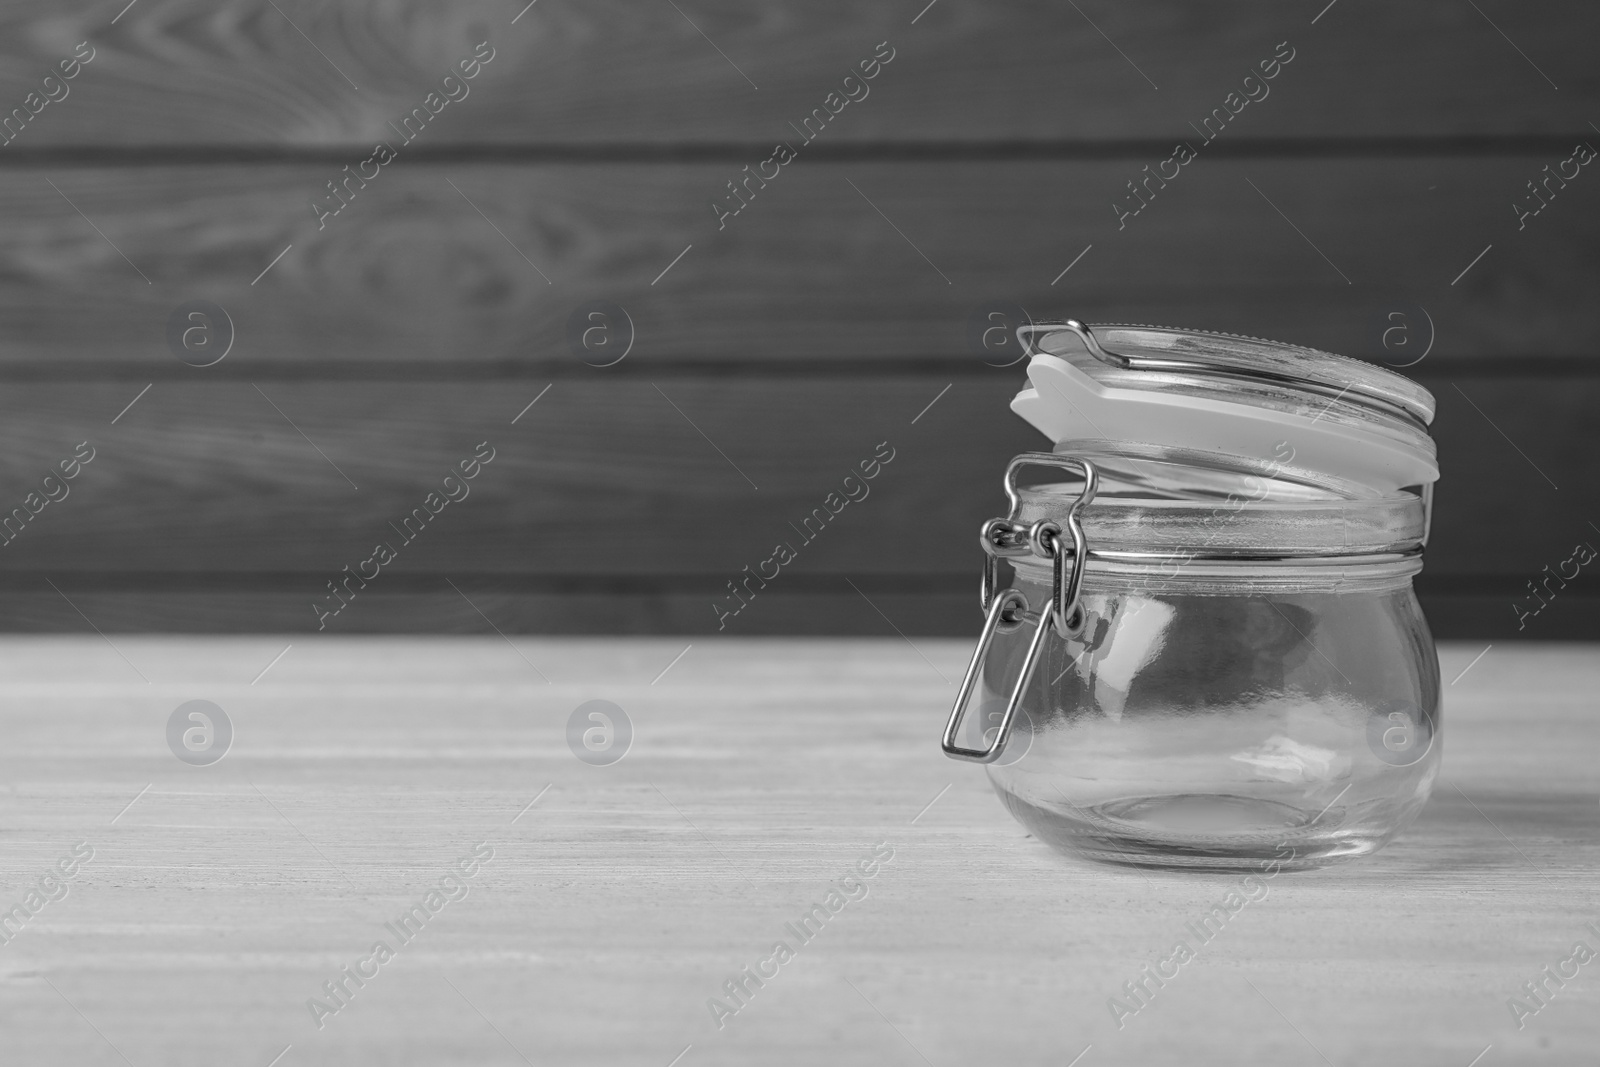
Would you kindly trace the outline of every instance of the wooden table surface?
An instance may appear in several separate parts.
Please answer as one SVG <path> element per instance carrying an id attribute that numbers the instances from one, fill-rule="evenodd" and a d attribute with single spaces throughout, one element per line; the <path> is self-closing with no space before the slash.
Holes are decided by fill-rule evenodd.
<path id="1" fill-rule="evenodd" d="M 1442 779 L 1420 821 L 1378 857 L 1326 871 L 1279 876 L 1119 1031 L 1106 1001 L 1161 957 L 1237 878 L 1115 870 L 1057 856 L 1011 821 L 978 768 L 945 760 L 936 739 L 968 645 L 953 641 L 724 640 L 655 640 L 115 638 L 18 638 L 3 642 L 0 906 L 10 909 L 83 841 L 94 855 L 0 947 L 0 1029 L 4 1063 L 183 1065 L 542 1064 L 1150 1064 L 1593 1064 L 1600 1047 L 1600 958 L 1586 966 L 1518 1030 L 1506 1001 L 1583 941 L 1600 949 L 1596 862 L 1599 653 L 1590 645 L 1496 645 L 1451 686 L 1482 646 L 1444 646 L 1446 760 Z M 565 743 L 568 715 L 591 698 L 622 706 L 636 731 L 627 757 L 607 767 L 582 764 Z M 221 705 L 236 730 L 228 756 L 209 767 L 186 766 L 167 748 L 167 718 L 193 698 Z M 894 853 L 809 944 L 786 929 L 882 843 Z M 768 957 L 779 939 L 797 950 L 719 1031 L 707 1005 L 731 975 Z M 362 966 L 380 938 L 396 950 L 320 1027 L 306 1003 L 347 966 Z M 494 852 L 451 896 L 426 897 L 481 842 Z M 385 926 L 420 901 L 439 910 L 404 944 Z"/>

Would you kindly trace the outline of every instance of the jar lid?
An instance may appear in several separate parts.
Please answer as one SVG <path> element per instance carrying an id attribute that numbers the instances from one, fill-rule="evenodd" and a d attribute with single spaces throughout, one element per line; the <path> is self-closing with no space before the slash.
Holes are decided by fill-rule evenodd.
<path id="1" fill-rule="evenodd" d="M 1389 497 L 1403 487 L 1429 485 L 1439 477 L 1435 446 L 1426 429 L 1435 412 L 1433 396 L 1418 384 L 1382 368 L 1327 352 L 1245 336 L 1140 325 L 1087 325 L 1069 320 L 1025 325 L 1017 330 L 1024 350 L 1033 354 L 1028 370 L 1031 385 L 1012 400 L 1012 409 L 1057 443 L 1124 442 L 1122 449 L 1152 448 L 1207 458 L 1200 466 L 1267 468 L 1290 482 L 1318 486 L 1345 498 Z"/>

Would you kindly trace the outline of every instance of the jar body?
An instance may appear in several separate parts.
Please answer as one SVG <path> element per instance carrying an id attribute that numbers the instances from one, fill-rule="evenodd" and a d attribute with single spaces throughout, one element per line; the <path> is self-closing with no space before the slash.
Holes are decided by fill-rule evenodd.
<path id="1" fill-rule="evenodd" d="M 1429 796 L 1441 759 L 1439 673 L 1433 642 L 1407 573 L 1386 575 L 1253 584 L 1191 576 L 1157 581 L 1090 575 L 1081 594 L 1088 621 L 1079 641 L 1048 635 L 1003 753 L 987 770 L 992 784 L 1015 818 L 1052 846 L 1110 863 L 1225 871 L 1275 861 L 1284 869 L 1307 868 L 1372 853 L 1414 820 Z M 970 737 L 993 736 L 1035 626 L 1026 621 L 997 635 L 984 660 Z M 1018 568 L 1016 586 L 1036 611 L 1050 596 L 1047 572 Z"/>

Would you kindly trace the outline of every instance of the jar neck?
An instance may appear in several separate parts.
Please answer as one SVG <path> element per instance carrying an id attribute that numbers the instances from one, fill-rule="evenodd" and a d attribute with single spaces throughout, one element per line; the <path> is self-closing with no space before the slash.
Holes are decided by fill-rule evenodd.
<path id="1" fill-rule="evenodd" d="M 1187 557 L 1176 552 L 1167 558 L 1138 561 L 1090 556 L 1083 579 L 1083 593 L 1129 593 L 1234 596 L 1278 595 L 1300 593 L 1380 593 L 1410 589 L 1413 576 L 1423 568 L 1420 555 L 1382 554 L 1336 558 L 1315 562 L 1288 560 L 1263 561 L 1244 559 L 1222 561 Z M 1013 562 L 1017 583 L 1048 591 L 1053 576 L 1047 562 L 1021 558 Z"/>
<path id="2" fill-rule="evenodd" d="M 1405 489 L 1384 497 L 1331 484 L 1314 485 L 1277 464 L 1154 447 L 1081 442 L 1062 446 L 1056 454 L 1087 458 L 1099 472 L 1099 491 L 1079 513 L 1091 551 L 1178 554 L 1188 557 L 1353 556 L 1418 552 L 1426 535 L 1427 509 L 1423 495 Z M 1055 483 L 1018 489 L 1018 522 L 1063 522 L 1081 495 L 1081 484 Z"/>

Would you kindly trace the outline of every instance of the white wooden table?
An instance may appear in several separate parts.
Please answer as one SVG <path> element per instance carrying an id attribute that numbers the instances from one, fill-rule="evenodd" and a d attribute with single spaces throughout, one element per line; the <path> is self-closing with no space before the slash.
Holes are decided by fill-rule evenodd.
<path id="1" fill-rule="evenodd" d="M 1106 1000 L 1162 955 L 1237 879 L 1117 870 L 1062 858 L 1032 839 L 1004 812 L 978 768 L 945 760 L 936 741 L 968 645 L 953 641 L 700 640 L 661 677 L 683 640 L 303 639 L 251 684 L 291 639 L 112 638 L 3 640 L 0 906 L 11 908 L 81 841 L 94 853 L 0 948 L 0 1062 L 141 1067 L 464 1064 L 1071 1064 L 1443 1064 L 1594 1064 L 1600 1049 L 1600 959 L 1585 966 L 1519 1032 L 1506 1002 L 1583 940 L 1600 951 L 1596 829 L 1600 826 L 1600 650 L 1590 646 L 1496 646 L 1446 692 L 1444 779 L 1418 823 L 1373 860 L 1276 879 L 1119 1031 Z M 631 752 L 609 767 L 582 764 L 565 743 L 568 715 L 591 698 L 616 702 L 635 726 Z M 237 732 L 227 757 L 209 767 L 186 766 L 167 747 L 169 715 L 192 698 L 221 705 Z M 787 930 L 881 842 L 894 853 L 808 944 Z M 779 939 L 797 950 L 719 1031 L 706 1004 L 742 966 L 758 967 Z M 349 965 L 372 975 L 318 1026 L 307 1003 Z M 481 841 L 492 855 L 431 915 L 426 894 Z M 419 901 L 428 920 L 403 943 L 387 926 Z M 1482 646 L 1442 648 L 1446 684 Z M 367 962 L 378 939 L 395 949 L 392 960 Z"/>

